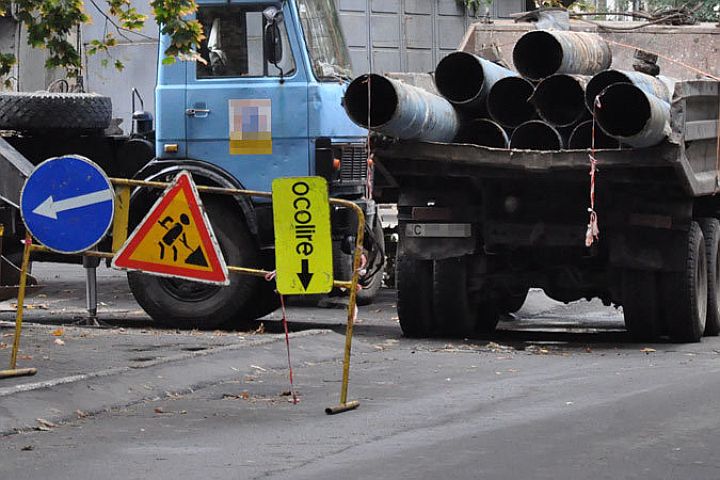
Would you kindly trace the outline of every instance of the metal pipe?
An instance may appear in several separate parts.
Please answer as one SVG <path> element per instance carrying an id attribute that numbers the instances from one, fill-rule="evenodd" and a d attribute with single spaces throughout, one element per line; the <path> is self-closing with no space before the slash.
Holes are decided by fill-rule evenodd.
<path id="1" fill-rule="evenodd" d="M 444 98 L 421 89 L 377 74 L 366 74 L 356 78 L 348 87 L 343 102 L 346 111 L 351 120 L 362 127 L 399 139 L 444 142 L 451 142 L 457 134 L 460 124 L 459 116 L 450 103 Z"/>
<path id="2" fill-rule="evenodd" d="M 485 108 L 485 100 L 489 91 L 496 82 L 507 77 L 518 76 L 515 72 L 468 52 L 456 51 L 444 57 L 438 64 L 435 71 L 435 83 L 439 92 L 459 109 L 465 112 L 482 112 Z"/>
<path id="3" fill-rule="evenodd" d="M 656 77 L 639 72 L 610 69 L 599 73 L 592 77 L 588 83 L 586 88 L 585 99 L 586 107 L 592 112 L 594 99 L 604 90 L 611 85 L 618 83 L 623 83 L 632 84 L 670 104 L 674 88 L 675 80 L 668 77 L 660 76 Z"/>
<path id="4" fill-rule="evenodd" d="M 476 119 L 462 126 L 455 142 L 465 143 L 495 148 L 508 148 L 509 142 L 508 135 L 501 125 L 489 119 Z"/>
<path id="5" fill-rule="evenodd" d="M 488 113 L 496 122 L 505 127 L 510 128 L 514 128 L 525 122 L 536 118 L 537 114 L 535 107 L 529 101 L 534 91 L 534 84 L 527 80 L 521 77 L 507 77 L 497 81 L 492 87 L 488 93 L 487 104 Z"/>
<path id="6" fill-rule="evenodd" d="M 596 120 L 605 133 L 625 144 L 639 148 L 652 146 L 661 142 L 670 132 L 670 104 L 632 84 L 619 83 L 609 86 L 598 96 L 600 106 L 596 110 Z"/>
<path id="7" fill-rule="evenodd" d="M 534 104 L 541 119 L 556 127 L 566 127 L 574 124 L 589 116 L 585 104 L 585 88 L 589 80 L 588 76 L 564 74 L 557 74 L 546 78 L 538 84 L 530 100 Z"/>
<path id="8" fill-rule="evenodd" d="M 610 67 L 612 60 L 612 54 L 608 44 L 600 35 L 584 32 L 557 31 L 537 30 L 528 32 L 517 41 L 513 51 L 513 60 L 515 67 L 520 74 L 529 79 L 537 81 L 558 73 L 592 75 Z"/>
<path id="9" fill-rule="evenodd" d="M 553 127 L 547 123 L 539 120 L 532 120 L 524 123 L 514 130 L 510 140 L 510 149 L 540 150 L 561 150 L 564 144 L 561 134 Z"/>
<path id="10" fill-rule="evenodd" d="M 581 123 L 574 128 L 569 138 L 568 145 L 568 149 L 588 149 L 593 147 L 593 119 Z M 616 149 L 620 148 L 620 142 L 616 139 L 609 136 L 603 132 L 598 125 L 596 125 L 594 135 L 595 139 L 594 143 L 594 147 L 598 149 Z"/>

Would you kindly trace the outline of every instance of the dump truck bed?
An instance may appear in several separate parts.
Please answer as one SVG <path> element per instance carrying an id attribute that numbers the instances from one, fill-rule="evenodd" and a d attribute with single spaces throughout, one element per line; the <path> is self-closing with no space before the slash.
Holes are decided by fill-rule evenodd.
<path id="1" fill-rule="evenodd" d="M 595 157 L 604 180 L 620 182 L 662 183 L 671 186 L 681 186 L 688 196 L 697 197 L 715 194 L 718 190 L 718 117 L 720 113 L 720 82 L 707 80 L 690 80 L 676 83 L 672 108 L 671 132 L 666 141 L 654 147 L 641 149 L 596 150 Z M 447 176 L 476 177 L 510 177 L 547 174 L 560 175 L 569 180 L 586 181 L 590 165 L 589 150 L 542 151 L 497 149 L 465 144 L 400 141 L 379 144 L 374 154 L 390 175 L 400 182 L 403 177 L 431 176 L 440 177 Z"/>

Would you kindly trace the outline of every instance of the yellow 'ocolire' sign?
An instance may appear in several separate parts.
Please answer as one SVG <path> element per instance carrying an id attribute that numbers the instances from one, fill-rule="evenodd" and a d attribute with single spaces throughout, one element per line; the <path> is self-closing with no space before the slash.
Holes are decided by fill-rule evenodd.
<path id="1" fill-rule="evenodd" d="M 333 286 L 333 267 L 328 188 L 327 181 L 321 177 L 290 177 L 275 179 L 272 184 L 274 224 L 276 255 L 276 282 L 278 292 L 285 295 L 329 293 Z"/>

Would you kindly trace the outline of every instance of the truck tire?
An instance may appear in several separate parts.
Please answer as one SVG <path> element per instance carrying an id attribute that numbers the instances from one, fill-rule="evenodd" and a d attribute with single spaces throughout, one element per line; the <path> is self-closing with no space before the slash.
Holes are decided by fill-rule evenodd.
<path id="1" fill-rule="evenodd" d="M 430 336 L 433 331 L 433 306 L 432 302 L 433 292 L 433 261 L 419 260 L 399 255 L 396 267 L 397 291 L 397 308 L 400 325 L 404 335 L 411 338 L 422 338 Z"/>
<path id="2" fill-rule="evenodd" d="M 110 97 L 95 94 L 77 93 L 55 93 L 43 92 L 12 92 L 0 93 L 0 129 L 25 131 L 44 130 L 61 130 L 65 131 L 82 130 L 101 130 L 109 127 L 112 115 L 112 106 Z"/>
<path id="3" fill-rule="evenodd" d="M 478 333 L 488 334 L 494 331 L 499 319 L 497 308 L 489 302 L 474 302 L 468 287 L 469 282 L 467 257 L 458 257 L 435 261 L 433 281 L 434 281 L 433 300 L 434 314 L 437 327 L 441 333 L 457 336 L 471 337 Z"/>
<path id="4" fill-rule="evenodd" d="M 681 272 L 671 272 L 661 274 L 661 294 L 659 303 L 660 309 L 664 314 L 665 320 L 671 340 L 678 342 L 699 342 L 704 333 L 707 313 L 707 270 L 704 238 L 698 222 L 692 222 L 687 235 L 685 263 L 685 269 Z"/>
<path id="5" fill-rule="evenodd" d="M 720 221 L 714 218 L 702 218 L 697 221 L 701 228 L 705 242 L 705 246 L 707 269 L 707 283 L 708 287 L 707 316 L 704 334 L 706 336 L 717 336 L 720 332 L 720 266 L 719 262 L 720 250 Z"/>
<path id="6" fill-rule="evenodd" d="M 136 300 L 145 311 L 160 325 L 177 328 L 217 329 L 221 327 L 241 329 L 251 327 L 249 321 L 260 317 L 270 306 L 265 304 L 273 299 L 269 296 L 259 295 L 261 287 L 268 288 L 260 278 L 231 273 L 231 284 L 225 287 L 161 277 L 130 271 L 128 278 L 130 288 Z M 248 230 L 242 217 L 227 199 L 217 198 L 202 199 L 213 230 L 228 265 L 255 267 L 260 264 L 259 252 Z"/>
<path id="7" fill-rule="evenodd" d="M 623 271 L 621 287 L 625 325 L 632 338 L 637 341 L 653 341 L 659 336 L 661 321 L 658 317 L 657 302 L 657 287 L 656 274 L 652 272 L 627 269 Z"/>

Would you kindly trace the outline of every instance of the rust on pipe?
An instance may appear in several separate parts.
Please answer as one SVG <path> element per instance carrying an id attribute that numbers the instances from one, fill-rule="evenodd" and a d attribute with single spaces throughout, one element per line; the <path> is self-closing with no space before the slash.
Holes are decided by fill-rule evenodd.
<path id="1" fill-rule="evenodd" d="M 609 45 L 603 38 L 596 34 L 583 32 L 537 30 L 528 32 L 517 41 L 513 51 L 513 61 L 519 73 L 530 80 L 538 81 L 558 73 L 593 75 L 610 67 L 612 60 L 612 55 Z"/>

